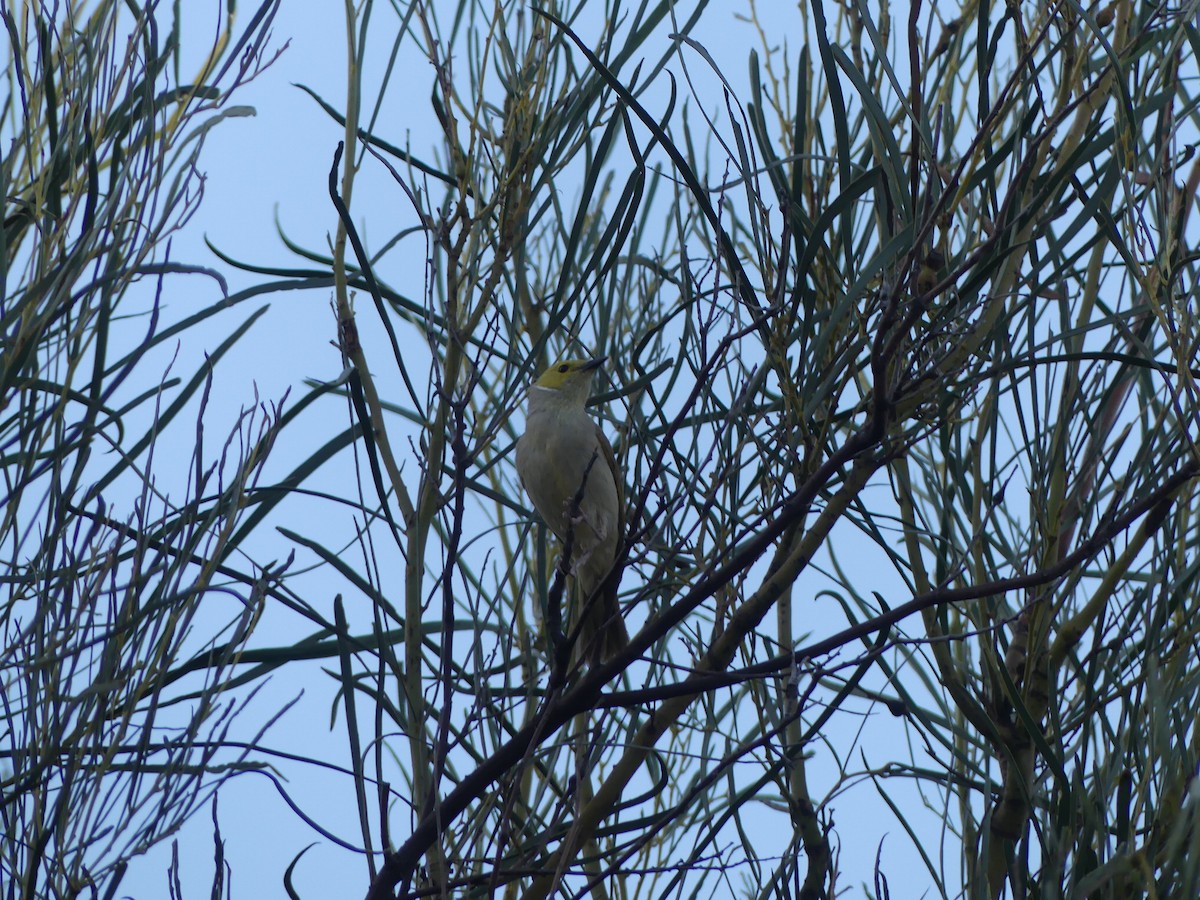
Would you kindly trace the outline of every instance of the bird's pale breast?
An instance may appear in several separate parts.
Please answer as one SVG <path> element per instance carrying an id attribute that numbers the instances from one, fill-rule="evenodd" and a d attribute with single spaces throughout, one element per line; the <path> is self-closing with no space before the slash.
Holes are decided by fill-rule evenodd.
<path id="1" fill-rule="evenodd" d="M 576 528 L 575 539 L 579 544 L 577 551 L 591 550 L 598 543 L 616 543 L 616 525 L 609 511 L 617 509 L 617 493 L 613 474 L 597 439 L 595 423 L 581 411 L 577 421 L 564 421 L 565 416 L 538 412 L 527 420 L 525 433 L 517 443 L 517 467 L 527 492 L 541 516 L 560 539 L 565 539 L 568 524 L 566 515 L 569 505 L 588 476 L 580 509 L 583 523 Z M 588 467 L 594 453 L 596 461 Z M 584 527 L 590 534 L 580 533 Z"/>

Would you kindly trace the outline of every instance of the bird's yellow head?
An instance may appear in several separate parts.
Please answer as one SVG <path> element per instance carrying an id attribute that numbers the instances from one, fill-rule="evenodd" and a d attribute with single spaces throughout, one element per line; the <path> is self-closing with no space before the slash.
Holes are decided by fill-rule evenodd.
<path id="1" fill-rule="evenodd" d="M 593 359 L 571 359 L 559 360 L 541 374 L 534 383 L 533 387 L 541 391 L 531 391 L 531 395 L 540 394 L 547 399 L 556 398 L 556 403 L 584 404 L 590 394 L 592 381 L 595 372 L 605 361 L 607 357 L 598 357 Z"/>
<path id="2" fill-rule="evenodd" d="M 553 390 L 562 390 L 572 385 L 581 384 L 590 384 L 594 373 L 605 361 L 606 357 L 600 357 L 589 360 L 571 359 L 558 361 L 540 375 L 534 383 L 538 387 Z"/>

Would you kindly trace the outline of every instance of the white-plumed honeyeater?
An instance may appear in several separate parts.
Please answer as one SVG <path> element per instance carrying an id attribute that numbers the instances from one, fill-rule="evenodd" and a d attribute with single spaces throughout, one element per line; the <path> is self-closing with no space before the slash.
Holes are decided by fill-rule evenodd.
<path id="1" fill-rule="evenodd" d="M 611 445 L 586 410 L 595 371 L 604 363 L 604 357 L 590 360 L 561 360 L 540 375 L 528 391 L 525 432 L 516 444 L 516 468 L 527 494 L 543 520 L 565 546 L 569 534 L 572 546 L 569 568 L 575 582 L 569 615 L 562 616 L 567 634 L 579 632 L 573 657 L 595 663 L 609 660 L 629 643 L 617 598 L 618 573 L 612 572 L 623 537 L 623 484 Z M 577 514 L 573 516 L 575 499 L 582 491 Z"/>

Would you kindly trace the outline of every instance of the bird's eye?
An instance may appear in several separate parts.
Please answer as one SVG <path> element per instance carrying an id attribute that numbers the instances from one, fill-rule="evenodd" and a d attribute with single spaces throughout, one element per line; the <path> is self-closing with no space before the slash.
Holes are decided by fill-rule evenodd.
<path id="1" fill-rule="evenodd" d="M 558 367 L 559 372 L 564 374 L 568 372 L 570 368 L 568 364 L 563 364 Z"/>

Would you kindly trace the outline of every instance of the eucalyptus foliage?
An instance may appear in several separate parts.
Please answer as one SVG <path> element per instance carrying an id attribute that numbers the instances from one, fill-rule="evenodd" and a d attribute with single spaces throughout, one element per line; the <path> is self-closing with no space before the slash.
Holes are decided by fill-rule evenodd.
<path id="1" fill-rule="evenodd" d="M 181 377 L 164 375 L 175 330 L 164 327 L 163 298 L 181 278 L 205 278 L 224 290 L 220 274 L 172 259 L 169 239 L 189 224 L 204 191 L 197 165 L 206 133 L 224 118 L 252 112 L 228 103 L 234 91 L 271 62 L 264 45 L 275 3 L 264 3 L 239 29 L 230 13 L 211 45 L 194 49 L 171 10 L 115 2 L 0 5 L 8 51 L 2 108 L 0 178 L 5 211 L 0 239 L 0 539 L 4 561 L 0 579 L 0 821 L 0 890 L 8 897 L 114 896 L 131 860 L 176 832 L 234 773 L 262 765 L 225 741 L 244 700 L 223 693 L 277 575 L 266 568 L 231 566 L 232 536 L 277 431 L 278 409 L 245 408 L 229 438 L 206 445 L 202 429 L 211 369 Z M 164 433 L 181 427 L 193 451 L 185 483 L 161 483 L 156 449 Z M 190 681 L 176 681 L 170 671 L 200 646 L 209 648 L 206 670 Z M 234 599 L 219 622 L 199 612 L 217 593 Z M 190 401 L 199 403 L 199 418 L 186 423 L 179 414 Z M 211 357 L 214 366 L 240 335 L 236 331 Z M 200 70 L 184 76 L 185 59 Z"/>
<path id="2" fill-rule="evenodd" d="M 154 516 L 136 504 L 119 519 L 98 505 L 110 478 L 69 480 L 72 459 L 101 439 L 121 449 L 122 477 L 148 472 L 154 440 L 119 433 L 101 388 L 6 379 L 6 403 L 34 410 L 5 421 L 7 485 L 54 484 L 5 523 L 23 535 L 35 509 L 48 523 L 13 547 L 6 629 L 26 628 L 34 588 L 58 599 L 95 570 L 98 599 L 137 594 L 136 617 L 114 600 L 95 615 L 106 643 L 156 622 L 155 638 L 111 652 L 170 684 L 205 672 L 208 703 L 242 697 L 264 678 L 324 659 L 334 724 L 348 736 L 346 791 L 355 796 L 360 833 L 336 835 L 363 852 L 366 896 L 820 897 L 851 893 L 961 897 L 1198 895 L 1198 697 L 1196 286 L 1196 29 L 1193 12 L 1164 6 L 970 3 L 956 9 L 809 2 L 785 11 L 742 7 L 736 48 L 727 7 L 698 3 L 366 3 L 348 9 L 347 96 L 303 86 L 330 117 L 329 240 L 288 270 L 224 256 L 225 263 L 272 276 L 256 292 L 331 291 L 344 370 L 297 393 L 282 417 L 270 415 L 218 486 L 193 482 L 193 499 Z M 526 384 L 555 357 L 606 354 L 608 382 L 594 403 L 626 475 L 627 527 L 620 592 L 632 636 L 627 652 L 605 665 L 573 670 L 561 611 L 569 562 L 528 507 L 511 462 Z M 4 660 L 33 686 L 51 665 L 92 665 L 87 703 L 121 702 L 125 726 L 151 736 L 160 690 L 113 681 L 83 632 L 71 644 Z M 110 381 L 140 358 L 101 362 L 108 280 L 94 277 L 74 289 L 99 311 L 86 321 L 71 304 L 36 302 L 46 318 L 22 340 L 69 372 L 72 328 L 86 336 L 84 358 Z M 243 595 L 248 616 L 227 643 L 187 654 L 166 639 L 187 603 L 219 588 Z M 250 646 L 253 609 L 274 605 L 307 625 L 310 634 L 289 647 Z M 256 558 L 256 540 L 274 527 L 325 576 L 321 585 Z M 86 208 L 90 153 L 38 199 L 5 210 L 50 218 L 52 195 Z M 309 455 L 274 485 L 253 479 L 280 432 Z M 888 848 L 862 847 L 865 821 L 885 821 L 920 869 L 890 867 Z M 391 219 L 363 221 L 361 196 L 393 196 Z M 406 133 L 426 97 L 436 139 Z M 413 57 L 429 62 L 417 87 L 395 74 Z M 13 721 L 32 722 L 39 695 L 28 686 Z M 302 410 L 324 413 L 321 435 L 300 428 Z M 170 412 L 199 381 L 162 391 Z M 23 298 L 62 279 L 24 278 Z M 324 516 L 288 517 L 301 497 Z M 6 196 L 23 182 L 5 157 Z M 232 544 L 258 565 L 229 565 Z"/>

